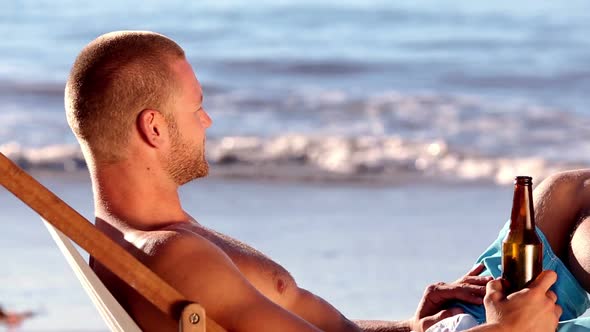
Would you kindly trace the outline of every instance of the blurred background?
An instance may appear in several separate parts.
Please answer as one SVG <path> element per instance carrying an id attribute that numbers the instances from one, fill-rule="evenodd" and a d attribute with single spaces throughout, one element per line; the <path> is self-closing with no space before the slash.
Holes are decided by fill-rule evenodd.
<path id="1" fill-rule="evenodd" d="M 2 1 L 0 10 L 0 150 L 28 170 L 88 218 L 93 219 L 91 188 L 81 153 L 64 117 L 63 89 L 70 67 L 81 48 L 99 35 L 114 30 L 151 30 L 167 35 L 182 45 L 204 88 L 205 105 L 214 122 L 208 133 L 207 155 L 213 170 L 211 176 L 182 188 L 184 207 L 202 223 L 250 243 L 287 267 L 301 285 L 321 295 L 351 318 L 403 319 L 411 316 L 424 287 L 430 282 L 454 280 L 467 271 L 508 217 L 512 192 L 509 184 L 515 175 L 533 175 L 536 182 L 559 170 L 584 167 L 590 163 L 590 116 L 585 98 L 590 87 L 590 10 L 588 2 L 495 1 L 491 3 L 467 1 L 225 1 L 104 1 L 89 3 L 67 0 L 41 1 Z M 23 324 L 22 331 L 105 331 L 104 325 L 35 214 L 5 191 L 0 189 L 0 303 L 7 309 L 37 310 L 41 314 Z"/>

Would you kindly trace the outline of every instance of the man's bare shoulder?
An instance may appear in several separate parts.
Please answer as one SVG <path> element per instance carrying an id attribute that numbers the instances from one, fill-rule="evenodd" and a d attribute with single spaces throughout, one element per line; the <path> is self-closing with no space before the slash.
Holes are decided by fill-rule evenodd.
<path id="1" fill-rule="evenodd" d="M 187 227 L 170 227 L 165 229 L 142 232 L 134 242 L 140 247 L 141 251 L 148 255 L 149 259 L 148 263 L 150 267 L 159 270 L 166 270 L 173 266 L 177 273 L 186 267 L 192 270 L 196 264 L 181 264 L 188 259 L 197 259 L 201 262 L 205 263 L 211 260 L 218 260 L 224 263 L 233 265 L 227 255 L 217 246 L 205 237 Z"/>
<path id="2" fill-rule="evenodd" d="M 228 303 L 213 300 L 223 298 L 229 299 L 228 293 L 237 298 L 250 297 L 255 291 L 244 278 L 228 256 L 216 245 L 198 233 L 185 228 L 174 227 L 161 230 L 153 230 L 142 234 L 142 251 L 148 255 L 146 265 L 171 285 L 189 298 L 206 306 L 209 313 L 226 326 L 233 326 L 232 317 L 226 317 L 224 313 L 227 308 Z"/>

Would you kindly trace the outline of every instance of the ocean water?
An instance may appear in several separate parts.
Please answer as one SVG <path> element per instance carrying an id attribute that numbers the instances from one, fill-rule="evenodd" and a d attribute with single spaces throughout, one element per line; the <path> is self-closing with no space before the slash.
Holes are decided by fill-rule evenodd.
<path id="1" fill-rule="evenodd" d="M 365 1 L 198 1 L 136 2 L 107 0 L 90 4 L 64 0 L 50 1 L 0 1 L 0 54 L 0 149 L 25 167 L 69 171 L 84 167 L 78 148 L 64 121 L 62 96 L 65 79 L 76 54 L 87 43 L 102 33 L 122 29 L 147 29 L 167 34 L 184 47 L 205 90 L 205 106 L 215 122 L 209 133 L 210 162 L 243 177 L 264 177 L 264 172 L 248 172 L 249 166 L 271 168 L 274 177 L 288 177 L 294 167 L 301 178 L 349 180 L 365 179 L 368 173 L 375 182 L 394 182 L 409 175 L 427 181 L 508 183 L 515 173 L 528 173 L 540 178 L 558 170 L 587 165 L 590 160 L 590 117 L 585 96 L 590 87 L 589 5 L 585 0 L 560 3 L 495 1 L 489 4 L 467 1 L 413 1 L 409 3 L 373 0 Z"/>

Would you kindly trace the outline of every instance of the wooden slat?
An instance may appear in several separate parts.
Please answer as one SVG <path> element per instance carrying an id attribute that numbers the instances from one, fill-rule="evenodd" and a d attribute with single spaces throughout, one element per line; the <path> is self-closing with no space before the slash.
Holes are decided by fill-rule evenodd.
<path id="1" fill-rule="evenodd" d="M 0 183 L 16 196 L 40 215 L 51 224 L 71 239 L 121 279 L 132 287 L 168 316 L 178 320 L 184 307 L 189 301 L 173 288 L 103 233 L 99 231 L 96 227 L 9 159 L 0 152 Z M 207 318 L 207 331 L 226 331 L 211 319 Z"/>

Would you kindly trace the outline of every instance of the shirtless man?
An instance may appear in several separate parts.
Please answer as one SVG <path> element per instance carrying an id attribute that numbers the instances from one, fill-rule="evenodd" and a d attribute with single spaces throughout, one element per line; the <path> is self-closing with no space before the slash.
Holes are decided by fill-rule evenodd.
<path id="1" fill-rule="evenodd" d="M 544 272 L 530 288 L 506 298 L 499 281 L 476 276 L 480 267 L 455 283 L 430 285 L 413 319 L 397 322 L 375 321 L 350 321 L 323 299 L 299 287 L 287 270 L 250 246 L 203 226 L 182 209 L 177 190 L 179 186 L 209 173 L 205 157 L 205 132 L 212 122 L 202 105 L 203 97 L 201 87 L 181 48 L 171 40 L 161 35 L 149 32 L 116 32 L 99 37 L 84 48 L 74 64 L 66 86 L 65 103 L 68 122 L 80 143 L 92 178 L 97 226 L 188 298 L 202 304 L 209 315 L 229 331 L 422 331 L 436 321 L 456 313 L 443 307 L 450 300 L 459 299 L 474 303 L 486 303 L 488 323 L 472 331 L 554 331 L 561 308 L 555 305 L 555 294 L 548 290 L 556 277 L 553 272 Z M 97 262 L 91 261 L 94 270 L 143 329 L 153 331 L 174 331 L 177 323 L 162 314 Z"/>

